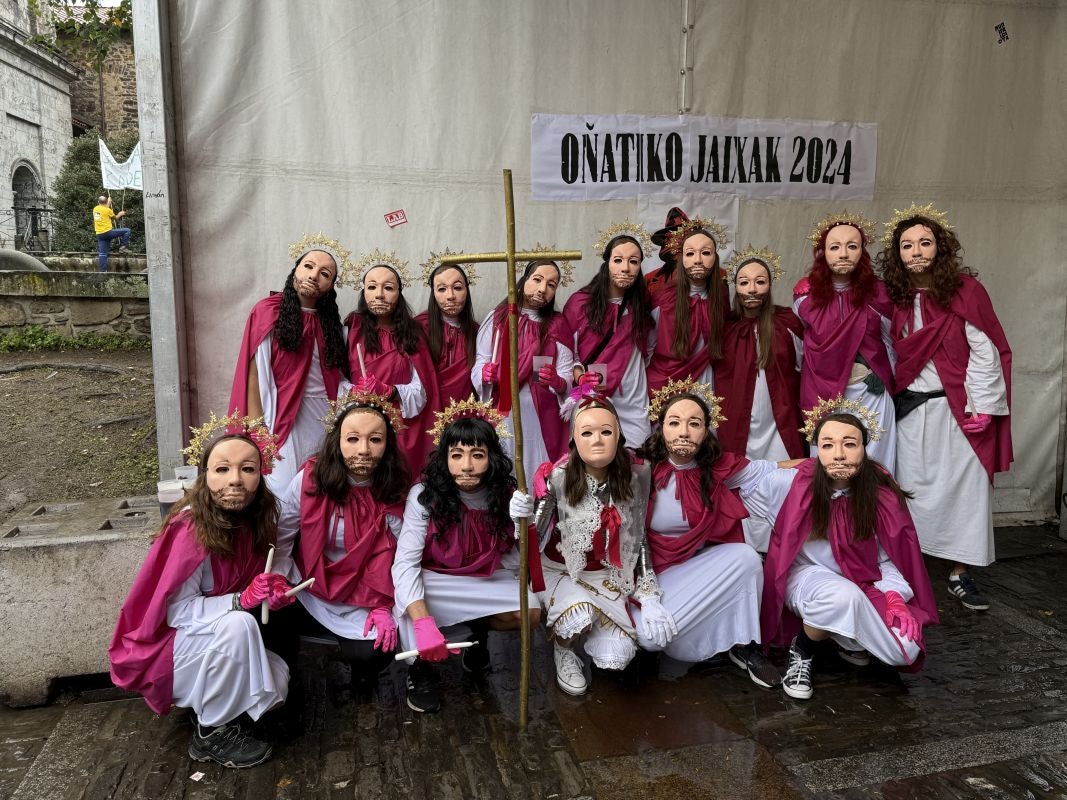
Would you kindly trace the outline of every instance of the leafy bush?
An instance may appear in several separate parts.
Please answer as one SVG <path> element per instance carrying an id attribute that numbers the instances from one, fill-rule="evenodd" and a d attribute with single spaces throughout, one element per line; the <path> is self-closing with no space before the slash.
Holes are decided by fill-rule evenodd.
<path id="1" fill-rule="evenodd" d="M 97 241 L 93 227 L 92 210 L 101 194 L 108 194 L 101 186 L 101 180 L 97 129 L 92 129 L 71 141 L 65 155 L 63 165 L 53 183 L 52 248 L 59 251 L 96 253 Z M 116 213 L 124 207 L 126 214 L 116 226 L 132 228 L 130 249 L 136 252 L 144 252 L 144 225 L 142 192 L 128 189 L 124 198 L 121 190 L 113 190 L 112 195 Z M 126 131 L 107 138 L 106 143 L 118 162 L 126 160 L 139 139 L 138 131 Z"/>
<path id="2" fill-rule="evenodd" d="M 136 337 L 126 333 L 102 333 L 88 332 L 71 338 L 39 325 L 32 325 L 0 336 L 0 352 L 21 351 L 84 350 L 95 350 L 107 352 L 144 349 L 151 349 L 150 340 Z"/>

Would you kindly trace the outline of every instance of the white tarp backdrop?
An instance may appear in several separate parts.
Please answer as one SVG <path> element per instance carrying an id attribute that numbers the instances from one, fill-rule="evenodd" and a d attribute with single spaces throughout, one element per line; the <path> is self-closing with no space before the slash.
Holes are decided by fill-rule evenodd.
<path id="1" fill-rule="evenodd" d="M 417 266 L 433 249 L 498 250 L 505 245 L 500 168 L 515 170 L 518 245 L 548 244 L 585 250 L 578 283 L 584 282 L 599 263 L 590 250 L 599 230 L 616 220 L 639 217 L 644 200 L 551 202 L 530 199 L 531 118 L 535 114 L 694 116 L 781 120 L 858 121 L 877 125 L 877 169 L 873 201 L 849 201 L 848 208 L 881 220 L 912 201 L 933 202 L 947 213 L 993 299 L 1015 353 L 1015 468 L 998 479 L 997 509 L 1037 518 L 1052 514 L 1063 422 L 1063 365 L 1067 272 L 1064 268 L 1067 166 L 1064 154 L 1067 11 L 1057 0 L 792 0 L 460 0 L 377 2 L 369 0 L 161 0 L 169 16 L 181 241 L 192 411 L 197 421 L 225 405 L 246 311 L 288 274 L 287 244 L 307 232 L 327 231 L 355 251 L 394 250 Z M 787 278 L 774 292 L 782 304 L 812 259 L 806 238 L 814 221 L 842 205 L 831 201 L 740 199 L 735 241 L 769 246 L 782 254 Z M 477 311 L 483 314 L 505 291 L 499 271 L 475 286 Z M 405 292 L 414 309 L 424 308 L 428 292 L 419 286 Z M 390 229 L 384 215 L 403 209 L 409 222 Z M 354 294 L 342 292 L 342 314 L 354 307 Z"/>

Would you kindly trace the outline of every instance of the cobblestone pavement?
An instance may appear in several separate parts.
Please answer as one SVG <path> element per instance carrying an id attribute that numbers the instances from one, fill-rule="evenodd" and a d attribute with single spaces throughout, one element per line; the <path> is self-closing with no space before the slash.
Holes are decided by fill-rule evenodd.
<path id="1" fill-rule="evenodd" d="M 153 800 L 401 798 L 807 798 L 1067 798 L 1067 633 L 1067 546 L 1050 526 L 998 530 L 998 563 L 978 573 L 980 585 L 995 603 L 987 614 L 968 613 L 946 594 L 947 563 L 928 560 L 944 623 L 927 631 L 929 654 L 924 672 L 909 676 L 876 666 L 859 669 L 838 663 L 817 666 L 814 699 L 802 703 L 755 687 L 725 658 L 690 667 L 667 659 L 643 658 L 621 677 L 597 672 L 586 698 L 569 698 L 555 688 L 549 646 L 537 631 L 528 730 L 517 729 L 518 642 L 516 635 L 492 635 L 493 670 L 485 683 L 464 676 L 455 658 L 442 669 L 445 706 L 438 715 L 416 715 L 403 702 L 403 669 L 394 667 L 368 696 L 352 692 L 348 670 L 333 649 L 311 645 L 304 654 L 304 729 L 275 740 L 273 760 L 258 768 L 236 771 L 190 761 L 186 753 L 191 728 L 180 713 L 157 719 L 142 702 L 106 689 L 69 690 L 52 706 L 22 710 L 0 709 L 0 797 L 27 800 L 120 798 Z"/>

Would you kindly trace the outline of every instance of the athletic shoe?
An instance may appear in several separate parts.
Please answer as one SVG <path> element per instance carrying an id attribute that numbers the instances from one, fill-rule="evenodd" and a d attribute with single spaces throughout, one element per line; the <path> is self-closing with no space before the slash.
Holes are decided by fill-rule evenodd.
<path id="1" fill-rule="evenodd" d="M 463 671 L 474 676 L 481 676 L 488 672 L 490 663 L 490 655 L 486 644 L 480 642 L 461 651 L 461 664 Z"/>
<path id="2" fill-rule="evenodd" d="M 441 702 L 433 669 L 426 663 L 417 659 L 414 664 L 409 667 L 406 684 L 406 701 L 409 708 L 420 713 L 436 713 L 440 710 Z"/>
<path id="3" fill-rule="evenodd" d="M 188 753 L 193 760 L 204 762 L 213 761 L 228 768 L 244 768 L 256 766 L 268 760 L 273 752 L 270 745 L 243 732 L 236 722 L 214 727 L 204 726 L 195 721 L 193 734 Z"/>
<path id="4" fill-rule="evenodd" d="M 989 600 L 979 593 L 975 580 L 966 572 L 962 572 L 957 575 L 950 575 L 948 583 L 949 593 L 958 598 L 964 607 L 975 611 L 988 610 Z"/>
<path id="5" fill-rule="evenodd" d="M 121 254 L 129 254 L 130 250 L 125 246 L 121 246 L 117 248 L 117 252 Z"/>
<path id="6" fill-rule="evenodd" d="M 736 645 L 728 651 L 729 658 L 737 667 L 747 672 L 751 681 L 762 688 L 774 688 L 782 683 L 782 679 L 778 670 L 764 655 L 758 645 L 750 643 L 746 645 Z"/>
<path id="7" fill-rule="evenodd" d="M 858 667 L 867 667 L 870 663 L 870 658 L 869 653 L 865 650 L 848 650 L 839 646 L 838 653 L 840 659 L 851 665 Z"/>
<path id="8" fill-rule="evenodd" d="M 554 656 L 558 686 L 565 692 L 574 696 L 584 695 L 588 688 L 588 682 L 585 677 L 582 662 L 573 650 L 560 647 L 557 643 L 554 647 Z"/>
<path id="9" fill-rule="evenodd" d="M 813 694 L 812 674 L 812 658 L 803 656 L 796 646 L 796 640 L 794 639 L 788 654 L 788 667 L 782 683 L 783 689 L 787 695 L 796 699 L 806 700 L 811 698 Z"/>

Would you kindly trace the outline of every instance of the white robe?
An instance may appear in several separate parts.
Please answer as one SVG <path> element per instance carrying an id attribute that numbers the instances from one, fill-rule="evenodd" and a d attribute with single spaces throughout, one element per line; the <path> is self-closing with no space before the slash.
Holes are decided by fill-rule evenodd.
<path id="1" fill-rule="evenodd" d="M 967 565 L 986 566 L 995 559 L 992 511 L 993 487 L 983 466 L 952 414 L 947 397 L 930 399 L 899 422 L 897 428 L 899 481 L 903 487 L 914 494 L 909 506 L 924 553 Z M 972 324 L 964 323 L 970 349 L 965 380 L 968 399 L 967 411 L 1002 416 L 1008 413 L 1006 385 L 998 352 L 990 339 Z M 908 388 L 913 391 L 926 392 L 941 390 L 943 386 L 934 363 L 930 360 Z M 918 293 L 915 298 L 913 330 L 918 331 L 923 326 Z"/>
<path id="2" fill-rule="evenodd" d="M 173 648 L 173 701 L 176 706 L 192 709 L 202 725 L 213 727 L 227 723 L 245 712 L 254 720 L 287 698 L 289 669 L 280 656 L 265 649 L 255 615 L 232 609 L 233 595 L 205 596 L 214 586 L 210 557 L 208 556 L 168 600 L 167 623 L 176 630 Z"/>

